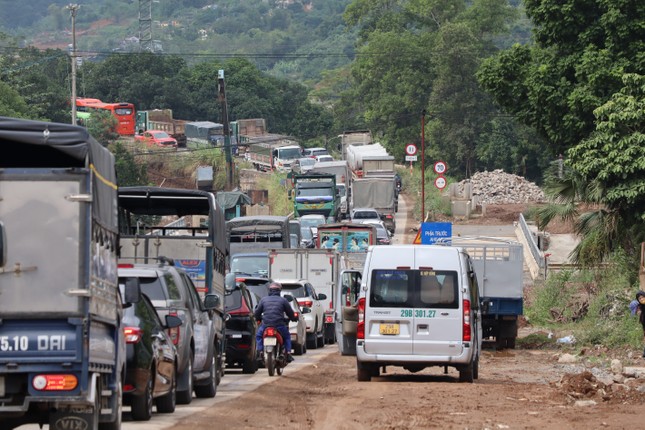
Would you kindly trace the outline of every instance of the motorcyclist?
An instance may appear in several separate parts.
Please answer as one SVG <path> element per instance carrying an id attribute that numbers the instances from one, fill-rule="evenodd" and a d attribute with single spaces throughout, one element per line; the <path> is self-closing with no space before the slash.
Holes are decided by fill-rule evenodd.
<path id="1" fill-rule="evenodd" d="M 275 327 L 283 338 L 286 354 L 287 362 L 292 362 L 293 358 L 291 355 L 291 338 L 285 313 L 290 321 L 299 321 L 286 298 L 281 296 L 282 285 L 277 282 L 272 282 L 269 287 L 269 291 L 268 295 L 262 298 L 256 308 L 254 313 L 256 320 L 262 321 L 257 330 L 256 336 L 258 356 L 262 358 L 263 348 L 263 334 L 265 327 Z"/>

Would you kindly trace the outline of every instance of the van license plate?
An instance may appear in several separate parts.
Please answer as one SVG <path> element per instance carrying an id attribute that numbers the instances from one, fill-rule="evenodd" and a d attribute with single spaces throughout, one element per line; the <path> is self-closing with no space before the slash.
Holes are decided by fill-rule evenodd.
<path id="1" fill-rule="evenodd" d="M 380 324 L 380 334 L 383 335 L 398 335 L 399 333 L 399 324 L 397 323 L 390 323 L 386 324 Z"/>
<path id="2" fill-rule="evenodd" d="M 277 339 L 274 337 L 268 337 L 264 338 L 264 345 L 273 346 L 275 346 L 277 343 Z"/>

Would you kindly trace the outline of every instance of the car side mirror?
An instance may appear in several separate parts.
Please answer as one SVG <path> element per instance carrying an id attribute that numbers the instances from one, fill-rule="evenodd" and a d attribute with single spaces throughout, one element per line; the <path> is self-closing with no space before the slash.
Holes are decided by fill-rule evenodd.
<path id="1" fill-rule="evenodd" d="M 221 300 L 218 294 L 207 294 L 204 299 L 203 305 L 206 310 L 211 310 L 215 309 L 220 306 L 219 305 Z"/>
<path id="2" fill-rule="evenodd" d="M 318 296 L 318 300 L 326 300 L 327 298 L 326 294 L 322 293 L 319 293 Z"/>
<path id="3" fill-rule="evenodd" d="M 302 314 L 311 313 L 311 308 L 309 307 L 302 307 L 301 310 Z"/>
<path id="4" fill-rule="evenodd" d="M 178 316 L 174 315 L 166 315 L 165 318 L 166 324 L 166 328 L 173 328 L 181 326 L 184 322 Z"/>
<path id="5" fill-rule="evenodd" d="M 125 284 L 124 292 L 125 294 L 124 301 L 130 304 L 134 303 L 138 303 L 141 299 L 141 293 L 140 282 L 139 278 L 127 278 Z"/>

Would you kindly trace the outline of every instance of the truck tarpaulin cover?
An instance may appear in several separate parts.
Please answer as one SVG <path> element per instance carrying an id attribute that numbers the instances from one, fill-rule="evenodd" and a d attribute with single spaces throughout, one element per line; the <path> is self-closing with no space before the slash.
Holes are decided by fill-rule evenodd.
<path id="1" fill-rule="evenodd" d="M 223 209 L 217 203 L 214 194 L 207 191 L 169 188 L 139 186 L 119 187 L 119 205 L 121 209 L 135 215 L 153 215 L 166 216 L 173 215 L 179 217 L 195 215 L 207 215 L 211 220 L 209 227 L 214 236 L 214 246 L 221 251 L 224 255 L 228 255 L 228 246 L 226 238 L 226 227 Z"/>
<path id="2" fill-rule="evenodd" d="M 11 152 L 12 157 L 0 157 L 0 168 L 62 168 L 75 167 L 92 169 L 94 176 L 92 193 L 100 198 L 94 198 L 92 206 L 94 219 L 107 229 L 118 233 L 117 196 L 117 189 L 114 156 L 88 133 L 84 127 L 67 124 L 36 121 L 5 117 L 0 117 L 0 143 L 7 152 Z"/>

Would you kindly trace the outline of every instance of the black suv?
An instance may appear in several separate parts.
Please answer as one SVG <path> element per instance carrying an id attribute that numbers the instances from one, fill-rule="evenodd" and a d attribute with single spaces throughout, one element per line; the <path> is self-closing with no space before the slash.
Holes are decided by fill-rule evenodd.
<path id="1" fill-rule="evenodd" d="M 254 310 L 260 299 L 257 295 L 249 290 L 243 282 L 237 282 L 232 286 L 227 285 L 225 300 L 225 310 L 228 315 L 226 322 L 226 361 L 227 367 L 241 366 L 243 373 L 251 374 L 256 372 L 258 368 L 258 364 L 256 358 L 256 333 L 258 324 L 254 316 Z"/>
<path id="2" fill-rule="evenodd" d="M 192 401 L 193 391 L 198 398 L 215 397 L 219 372 L 217 358 L 217 346 L 219 341 L 216 337 L 216 332 L 213 320 L 214 312 L 221 299 L 216 295 L 207 295 L 202 301 L 191 279 L 183 269 L 173 266 L 171 260 L 161 258 L 159 264 L 119 264 L 119 278 L 125 281 L 128 278 L 137 278 L 141 286 L 141 291 L 149 297 L 161 319 L 168 315 L 175 315 L 183 321 L 182 326 L 167 330 L 177 350 L 178 357 L 177 404 L 187 404 Z"/>
<path id="3" fill-rule="evenodd" d="M 177 355 L 176 350 L 166 330 L 179 327 L 183 323 L 178 317 L 169 315 L 162 322 L 148 297 L 144 294 L 140 294 L 137 302 L 129 304 L 124 304 L 122 323 L 126 345 L 126 373 L 124 378 L 123 395 L 124 404 L 131 406 L 131 415 L 133 420 L 148 420 L 152 417 L 153 403 L 156 403 L 157 411 L 161 413 L 174 413 L 176 402 L 176 375 Z M 120 286 L 122 297 L 125 287 L 125 283 L 120 281 Z"/>

